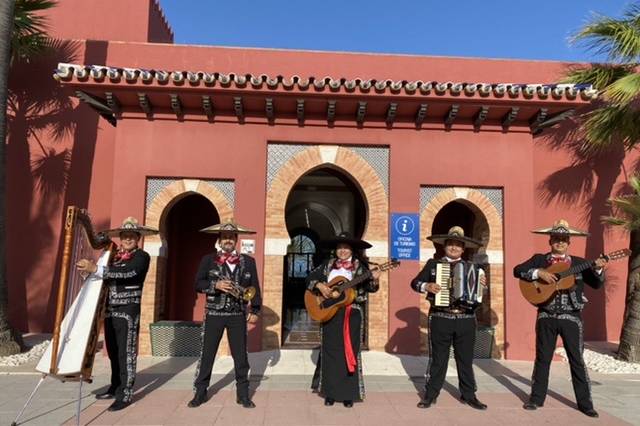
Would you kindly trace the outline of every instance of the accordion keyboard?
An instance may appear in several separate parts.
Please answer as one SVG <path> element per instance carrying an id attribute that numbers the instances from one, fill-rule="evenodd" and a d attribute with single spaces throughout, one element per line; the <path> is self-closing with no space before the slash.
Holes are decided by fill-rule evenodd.
<path id="1" fill-rule="evenodd" d="M 446 263 L 438 263 L 436 266 L 436 282 L 440 287 L 440 291 L 435 294 L 435 306 L 442 307 L 449 307 L 451 302 L 450 295 L 451 269 L 450 264 Z"/>

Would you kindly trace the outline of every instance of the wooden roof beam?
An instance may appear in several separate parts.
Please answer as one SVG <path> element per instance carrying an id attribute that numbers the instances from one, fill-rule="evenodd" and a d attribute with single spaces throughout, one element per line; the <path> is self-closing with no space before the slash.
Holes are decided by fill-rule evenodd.
<path id="1" fill-rule="evenodd" d="M 358 125 L 362 125 L 364 122 L 366 114 L 367 106 L 367 102 L 365 101 L 359 101 L 357 110 L 356 115 L 356 121 Z"/>
<path id="2" fill-rule="evenodd" d="M 445 119 L 445 126 L 450 127 L 454 122 L 456 118 L 460 108 L 459 104 L 452 104 L 450 108 Z"/>
<path id="3" fill-rule="evenodd" d="M 244 112 L 242 98 L 243 97 L 237 96 L 233 98 L 233 100 L 234 112 L 239 122 L 243 122 L 244 120 Z"/>
<path id="4" fill-rule="evenodd" d="M 542 123 L 547 119 L 548 115 L 548 108 L 540 108 L 538 112 L 533 116 L 529 122 L 530 128 L 531 131 L 535 133 L 540 125 Z"/>
<path id="5" fill-rule="evenodd" d="M 113 112 L 114 113 L 119 113 L 121 109 L 121 104 L 113 92 L 105 92 L 105 95 L 107 104 Z"/>
<path id="6" fill-rule="evenodd" d="M 153 112 L 153 107 L 146 93 L 139 93 L 137 94 L 138 98 L 138 102 L 141 109 L 149 118 L 152 116 Z"/>
<path id="7" fill-rule="evenodd" d="M 337 101 L 335 100 L 329 100 L 327 103 L 327 121 L 332 124 L 335 120 L 336 109 L 336 105 Z"/>
<path id="8" fill-rule="evenodd" d="M 512 107 L 509 113 L 507 113 L 504 117 L 502 121 L 502 126 L 504 130 L 507 130 L 510 126 L 516 119 L 518 115 L 520 107 Z"/>
<path id="9" fill-rule="evenodd" d="M 202 108 L 204 112 L 208 119 L 208 120 L 212 120 L 214 115 L 214 108 L 210 96 L 206 95 L 202 95 Z"/>
<path id="10" fill-rule="evenodd" d="M 265 113 L 267 118 L 269 122 L 272 122 L 275 118 L 275 112 L 273 98 L 266 98 L 265 101 Z"/>
<path id="11" fill-rule="evenodd" d="M 477 131 L 479 129 L 486 119 L 489 111 L 489 106 L 481 106 L 480 110 L 478 112 L 474 117 L 474 127 Z"/>
<path id="12" fill-rule="evenodd" d="M 391 126 L 394 122 L 396 118 L 397 114 L 398 103 L 397 103 L 391 102 L 393 103 L 390 103 L 387 110 L 386 117 L 385 121 L 388 126 Z"/>
<path id="13" fill-rule="evenodd" d="M 171 94 L 170 97 L 170 105 L 172 110 L 176 116 L 178 118 L 182 118 L 184 114 L 182 106 L 179 95 L 175 94 Z"/>
<path id="14" fill-rule="evenodd" d="M 296 113 L 299 126 L 304 124 L 305 116 L 305 103 L 304 99 L 297 99 L 296 104 Z"/>
<path id="15" fill-rule="evenodd" d="M 428 104 L 424 103 L 422 105 L 421 103 L 416 113 L 414 121 L 415 121 L 416 126 L 421 126 L 425 119 L 427 114 Z"/>

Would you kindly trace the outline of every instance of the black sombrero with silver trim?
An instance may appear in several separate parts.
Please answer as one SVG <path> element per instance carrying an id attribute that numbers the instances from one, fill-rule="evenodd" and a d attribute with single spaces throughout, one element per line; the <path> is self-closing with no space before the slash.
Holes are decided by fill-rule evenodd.
<path id="1" fill-rule="evenodd" d="M 462 242 L 468 248 L 477 248 L 482 246 L 482 242 L 468 237 L 464 236 L 464 231 L 462 227 L 458 226 L 454 226 L 449 229 L 448 234 L 435 234 L 426 238 L 437 244 L 444 245 L 447 240 L 452 240 Z"/>
<path id="2" fill-rule="evenodd" d="M 568 221 L 560 219 L 553 223 L 552 227 L 538 229 L 531 232 L 538 234 L 556 235 L 565 236 L 589 236 L 588 232 L 576 229 L 570 227 Z"/>
<path id="3" fill-rule="evenodd" d="M 145 236 L 157 234 L 159 233 L 159 230 L 149 227 L 140 225 L 137 219 L 133 217 L 128 217 L 123 220 L 122 225 L 118 228 L 110 229 L 102 232 L 111 237 L 118 237 L 123 232 L 133 232 L 137 233 L 141 236 Z"/>
<path id="4" fill-rule="evenodd" d="M 219 234 L 223 232 L 238 234 L 254 234 L 257 232 L 243 227 L 233 221 L 233 218 L 225 222 L 210 226 L 200 230 L 200 232 L 215 234 Z"/>

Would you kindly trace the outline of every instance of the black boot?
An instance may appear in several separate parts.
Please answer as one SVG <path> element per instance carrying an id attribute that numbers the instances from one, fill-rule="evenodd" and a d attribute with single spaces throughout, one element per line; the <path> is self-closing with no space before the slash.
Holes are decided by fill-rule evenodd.
<path id="1" fill-rule="evenodd" d="M 487 405 L 481 402 L 475 396 L 469 399 L 461 398 L 461 402 L 470 406 L 475 409 L 480 410 L 485 410 L 487 409 Z"/>
<path id="2" fill-rule="evenodd" d="M 523 408 L 526 410 L 535 410 L 538 408 L 543 406 L 543 404 L 538 404 L 530 400 L 523 405 Z"/>
<path id="3" fill-rule="evenodd" d="M 330 398 L 325 398 L 324 403 L 325 406 L 333 406 L 335 401 L 334 399 Z"/>
<path id="4" fill-rule="evenodd" d="M 432 405 L 435 405 L 437 401 L 437 398 L 435 397 L 433 398 L 427 398 L 421 399 L 421 400 L 417 405 L 418 408 L 428 408 Z"/>
<path id="5" fill-rule="evenodd" d="M 598 418 L 599 416 L 598 412 L 594 409 L 592 408 L 590 409 L 580 409 L 581 412 L 587 416 L 594 418 Z"/>
<path id="6" fill-rule="evenodd" d="M 344 407 L 349 408 L 353 407 L 353 401 L 351 400 L 344 400 L 343 403 Z"/>
<path id="7" fill-rule="evenodd" d="M 115 397 L 115 392 L 110 389 L 112 388 L 109 388 L 109 389 L 103 392 L 95 394 L 95 398 L 99 400 L 103 400 L 112 399 Z"/>
<path id="8" fill-rule="evenodd" d="M 132 403 L 128 402 L 120 401 L 117 400 L 111 404 L 107 409 L 109 411 L 118 411 L 123 409 L 127 407 Z"/>
<path id="9" fill-rule="evenodd" d="M 236 402 L 241 405 L 245 408 L 255 408 L 256 406 L 250 398 L 246 397 L 244 398 L 237 398 Z"/>
<path id="10" fill-rule="evenodd" d="M 200 406 L 202 404 L 207 401 L 207 396 L 206 392 L 196 392 L 193 399 L 187 404 L 188 407 L 193 408 Z"/>

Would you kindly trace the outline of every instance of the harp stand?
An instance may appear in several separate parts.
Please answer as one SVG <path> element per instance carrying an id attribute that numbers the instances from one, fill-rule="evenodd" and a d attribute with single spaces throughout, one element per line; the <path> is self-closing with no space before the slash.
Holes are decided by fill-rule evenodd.
<path id="1" fill-rule="evenodd" d="M 20 418 L 23 414 L 26 409 L 37 392 L 37 391 L 44 381 L 49 375 L 43 373 L 40 379 L 33 390 L 22 408 L 19 412 L 14 420 L 11 424 L 11 426 L 17 426 Z M 79 386 L 77 403 L 76 414 L 76 425 L 79 426 L 80 424 L 80 417 L 82 401 L 82 385 L 84 381 L 91 383 L 91 379 L 83 379 L 80 375 L 78 378 Z M 77 378 L 69 378 L 73 380 Z"/>

